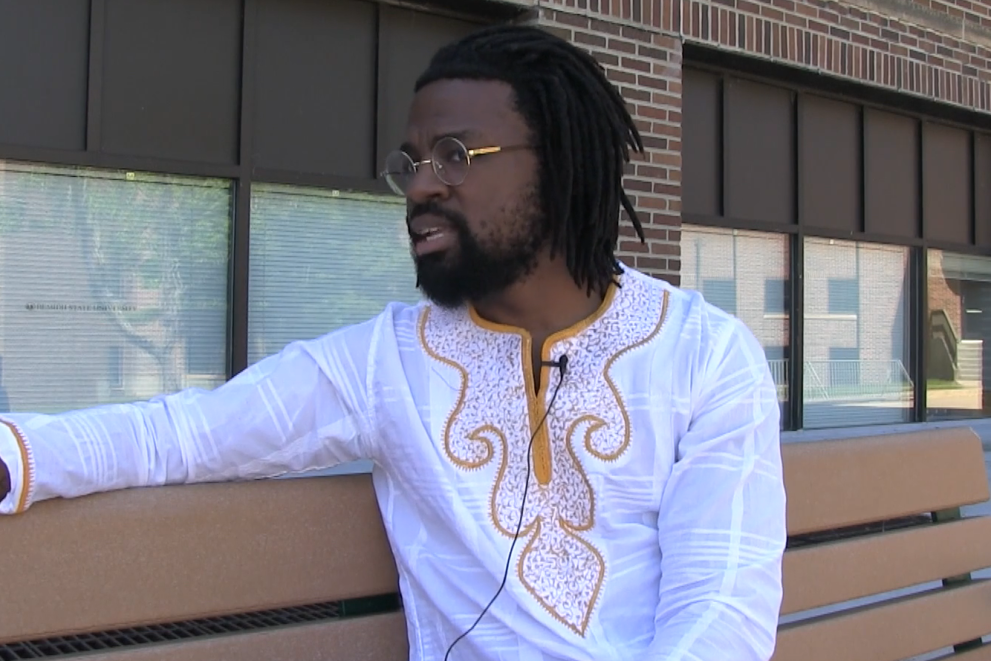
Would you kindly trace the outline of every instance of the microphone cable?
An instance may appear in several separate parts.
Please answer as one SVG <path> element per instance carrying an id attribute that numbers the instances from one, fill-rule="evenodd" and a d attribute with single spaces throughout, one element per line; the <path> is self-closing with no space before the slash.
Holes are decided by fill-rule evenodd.
<path id="1" fill-rule="evenodd" d="M 559 367 L 559 378 L 549 403 L 540 421 L 529 439 L 526 456 L 526 476 L 517 526 L 507 558 L 503 577 L 500 585 L 496 592 L 469 628 L 452 642 L 444 656 L 444 661 L 448 661 L 454 647 L 474 630 L 490 609 L 507 584 L 513 553 L 521 531 L 531 474 L 531 460 L 532 446 L 537 435 L 544 425 L 549 414 L 552 409 L 563 382 L 567 370 L 568 356 L 565 354 L 560 357 L 557 362 L 541 362 L 542 366 L 547 365 Z"/>

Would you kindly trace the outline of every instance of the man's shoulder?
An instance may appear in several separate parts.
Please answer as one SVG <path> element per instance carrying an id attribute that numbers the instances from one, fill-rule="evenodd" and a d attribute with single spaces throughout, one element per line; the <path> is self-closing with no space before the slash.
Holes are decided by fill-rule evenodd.
<path id="1" fill-rule="evenodd" d="M 647 291 L 650 297 L 667 298 L 667 313 L 669 320 L 674 320 L 678 323 L 715 325 L 719 326 L 728 325 L 733 326 L 739 323 L 737 318 L 708 302 L 700 292 L 691 289 L 683 288 L 657 276 L 653 276 L 629 267 L 624 267 L 623 282 L 632 287 Z"/>
<path id="2" fill-rule="evenodd" d="M 688 344 L 694 348 L 693 352 L 700 356 L 727 350 L 727 345 L 749 345 L 755 342 L 753 333 L 740 319 L 707 301 L 700 291 L 680 287 L 666 280 L 624 266 L 624 281 L 637 288 L 646 289 L 651 297 L 666 298 L 665 322 L 671 332 L 668 337 L 676 338 L 676 343 L 683 350 Z"/>

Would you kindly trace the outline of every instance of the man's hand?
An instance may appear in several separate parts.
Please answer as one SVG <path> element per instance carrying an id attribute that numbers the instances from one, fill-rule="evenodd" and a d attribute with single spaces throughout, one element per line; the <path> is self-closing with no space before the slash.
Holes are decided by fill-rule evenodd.
<path id="1" fill-rule="evenodd" d="M 7 495 L 10 490 L 10 478 L 9 471 L 5 463 L 0 458 L 0 501 Z"/>

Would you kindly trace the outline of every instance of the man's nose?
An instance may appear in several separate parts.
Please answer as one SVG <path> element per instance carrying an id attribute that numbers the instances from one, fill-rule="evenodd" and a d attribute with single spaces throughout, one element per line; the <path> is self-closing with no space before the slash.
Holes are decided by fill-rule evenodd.
<path id="1" fill-rule="evenodd" d="M 407 199 L 412 202 L 418 204 L 434 199 L 446 199 L 450 192 L 450 187 L 439 178 L 432 167 L 432 163 L 420 163 L 410 180 L 406 192 Z"/>

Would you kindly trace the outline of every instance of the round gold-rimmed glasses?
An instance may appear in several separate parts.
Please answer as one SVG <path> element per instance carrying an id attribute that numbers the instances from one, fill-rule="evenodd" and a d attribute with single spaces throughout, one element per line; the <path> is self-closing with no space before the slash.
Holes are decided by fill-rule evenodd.
<path id="1" fill-rule="evenodd" d="M 521 145 L 502 147 L 498 146 L 470 149 L 458 138 L 447 136 L 437 141 L 432 149 L 431 158 L 415 161 L 405 151 L 399 150 L 394 151 L 387 156 L 384 170 L 381 174 L 386 180 L 392 190 L 398 195 L 405 196 L 409 186 L 421 165 L 430 164 L 435 174 L 441 182 L 449 186 L 460 186 L 466 179 L 472 159 L 481 156 L 519 149 L 527 149 L 530 145 Z"/>

